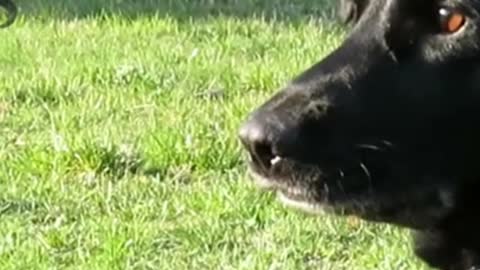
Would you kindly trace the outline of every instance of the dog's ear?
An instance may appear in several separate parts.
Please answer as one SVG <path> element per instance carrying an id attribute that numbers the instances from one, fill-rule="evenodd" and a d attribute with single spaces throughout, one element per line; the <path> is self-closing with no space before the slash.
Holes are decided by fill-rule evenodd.
<path id="1" fill-rule="evenodd" d="M 340 20 L 343 24 L 355 23 L 357 22 L 364 11 L 368 4 L 369 0 L 338 0 L 337 5 L 337 13 Z"/>
<path id="2" fill-rule="evenodd" d="M 2 22 L 0 22 L 0 28 L 8 27 L 9 26 L 15 21 L 17 14 L 18 10 L 16 4 L 14 3 L 10 0 L 0 0 L 0 9 L 1 9 L 5 10 L 6 14 L 6 20 Z"/>

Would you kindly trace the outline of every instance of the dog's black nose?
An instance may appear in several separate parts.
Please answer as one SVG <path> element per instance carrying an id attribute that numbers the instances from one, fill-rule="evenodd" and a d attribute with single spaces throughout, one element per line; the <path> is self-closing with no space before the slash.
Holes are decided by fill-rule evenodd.
<path id="1" fill-rule="evenodd" d="M 261 121 L 255 118 L 252 118 L 242 125 L 240 129 L 239 134 L 240 139 L 244 146 L 250 154 L 253 161 L 264 168 L 269 168 L 271 160 L 274 158 L 273 149 L 273 141 L 271 128 Z"/>
<path id="2" fill-rule="evenodd" d="M 254 162 L 266 169 L 270 168 L 271 164 L 274 163 L 275 158 L 284 157 L 288 154 L 287 150 L 292 144 L 294 138 L 293 134 L 295 129 L 289 128 L 285 121 L 279 121 L 279 119 L 273 116 L 257 115 L 251 118 L 241 126 L 239 133 L 240 139 L 244 146 L 250 154 Z"/>

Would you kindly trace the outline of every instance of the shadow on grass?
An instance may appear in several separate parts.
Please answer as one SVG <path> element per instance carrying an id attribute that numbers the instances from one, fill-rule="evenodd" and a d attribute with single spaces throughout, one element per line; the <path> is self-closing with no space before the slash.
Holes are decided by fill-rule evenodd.
<path id="1" fill-rule="evenodd" d="M 45 207 L 42 203 L 34 201 L 14 200 L 12 200 L 0 199 L 0 217 L 8 215 L 14 215 L 23 214 L 27 213 L 34 212 Z"/>
<path id="2" fill-rule="evenodd" d="M 180 20 L 185 20 L 209 18 L 219 16 L 224 16 L 242 19 L 261 17 L 269 20 L 295 22 L 313 18 L 333 18 L 334 11 L 333 7 L 336 0 L 216 0 L 39 0 L 35 1 L 29 0 L 14 0 L 20 9 L 20 16 L 31 17 L 44 20 L 68 20 L 108 16 L 119 16 L 123 18 L 132 19 L 140 17 L 170 17 Z"/>

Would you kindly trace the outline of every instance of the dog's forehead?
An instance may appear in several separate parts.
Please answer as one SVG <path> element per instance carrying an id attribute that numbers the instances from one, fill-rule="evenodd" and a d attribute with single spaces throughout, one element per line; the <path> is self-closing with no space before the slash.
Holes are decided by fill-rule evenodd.
<path id="1" fill-rule="evenodd" d="M 427 22 L 429 18 L 434 22 L 440 8 L 444 7 L 453 8 L 457 8 L 462 11 L 475 21 L 480 21 L 480 0 L 374 0 L 366 1 L 367 5 L 360 14 L 356 25 L 357 31 L 366 33 L 371 32 L 379 35 L 383 32 L 391 30 L 397 26 L 402 26 L 406 24 L 411 25 L 421 21 Z M 372 29 L 372 27 L 379 28 L 375 31 L 365 31 L 368 29 Z M 473 26 L 476 32 L 478 26 Z M 427 26 L 424 23 L 419 26 Z M 355 2 L 360 0 L 349 0 Z"/>
<path id="2" fill-rule="evenodd" d="M 376 1 L 367 1 L 367 5 L 368 5 L 367 9 L 370 9 L 370 13 L 375 13 L 371 10 L 381 11 L 379 10 L 388 10 L 392 8 L 392 7 L 396 8 L 400 7 L 405 8 L 405 7 L 410 8 L 415 8 L 415 7 L 428 5 L 435 6 L 461 6 L 469 8 L 475 8 L 476 10 L 480 9 L 480 0 L 378 0 Z M 360 2 L 364 3 L 364 1 L 354 0 L 357 4 Z"/>

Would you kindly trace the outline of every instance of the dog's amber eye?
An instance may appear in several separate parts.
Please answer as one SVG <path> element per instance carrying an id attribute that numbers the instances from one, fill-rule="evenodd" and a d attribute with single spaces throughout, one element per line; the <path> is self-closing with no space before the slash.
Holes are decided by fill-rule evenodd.
<path id="1" fill-rule="evenodd" d="M 443 33 L 450 33 L 448 34 L 454 33 L 460 30 L 465 23 L 466 22 L 466 18 L 464 14 L 457 10 L 445 8 L 441 8 L 439 11 L 441 29 Z"/>

